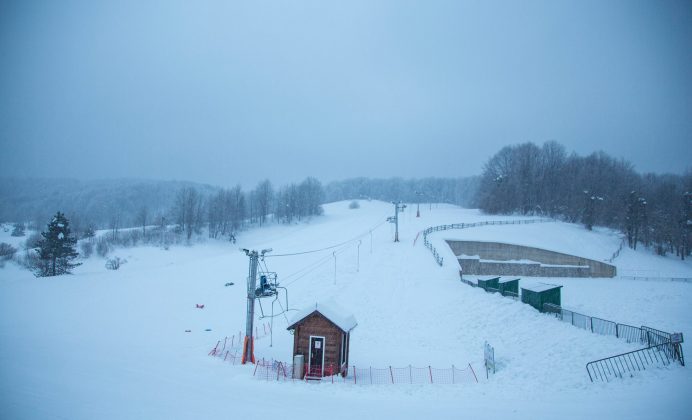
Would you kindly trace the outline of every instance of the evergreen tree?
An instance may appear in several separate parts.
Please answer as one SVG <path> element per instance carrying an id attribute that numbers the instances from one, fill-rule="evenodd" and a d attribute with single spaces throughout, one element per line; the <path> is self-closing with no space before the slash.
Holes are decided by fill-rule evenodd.
<path id="1" fill-rule="evenodd" d="M 38 253 L 38 260 L 36 268 L 36 276 L 40 277 L 61 275 L 62 274 L 69 274 L 71 269 L 81 264 L 72 262 L 78 255 L 75 249 L 77 240 L 71 234 L 68 220 L 63 213 L 57 212 L 49 224 L 47 232 L 41 232 L 43 238 L 39 241 L 37 253 Z"/>

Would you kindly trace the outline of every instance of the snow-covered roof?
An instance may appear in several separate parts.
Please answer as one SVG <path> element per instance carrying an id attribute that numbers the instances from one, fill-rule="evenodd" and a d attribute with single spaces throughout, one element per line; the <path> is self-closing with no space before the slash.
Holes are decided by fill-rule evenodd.
<path id="1" fill-rule="evenodd" d="M 521 288 L 527 290 L 535 292 L 542 292 L 548 290 L 562 287 L 563 286 L 559 285 L 544 283 L 535 283 L 525 286 L 521 286 Z"/>
<path id="2" fill-rule="evenodd" d="M 329 301 L 330 302 L 316 303 L 299 311 L 292 319 L 287 330 L 294 329 L 295 325 L 314 312 L 318 312 L 341 329 L 344 331 L 349 332 L 357 326 L 356 318 L 335 302 Z"/>
<path id="3" fill-rule="evenodd" d="M 504 283 L 516 280 L 520 280 L 519 278 L 515 277 L 502 277 L 499 279 L 499 283 Z"/>

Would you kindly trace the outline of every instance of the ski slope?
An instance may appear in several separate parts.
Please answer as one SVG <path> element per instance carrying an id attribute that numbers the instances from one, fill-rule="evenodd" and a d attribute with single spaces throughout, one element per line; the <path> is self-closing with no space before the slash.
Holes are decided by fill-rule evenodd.
<path id="1" fill-rule="evenodd" d="M 508 219 L 446 205 L 421 205 L 421 218 L 415 218 L 415 204 L 400 215 L 400 243 L 393 243 L 393 225 L 383 221 L 394 213 L 391 203 L 360 201 L 361 209 L 348 209 L 348 202 L 326 204 L 325 215 L 293 225 L 269 225 L 243 232 L 236 243 L 201 239 L 191 246 L 122 248 L 110 253 L 128 260 L 117 272 L 104 269 L 104 260 L 95 256 L 76 269 L 74 275 L 40 279 L 10 263 L 0 270 L 0 419 L 97 419 L 302 418 L 319 415 L 331 418 L 569 418 L 689 418 L 692 377 L 690 369 L 677 366 L 646 371 L 632 378 L 607 384 L 591 384 L 584 367 L 588 361 L 640 348 L 611 337 L 599 336 L 559 322 L 521 303 L 460 284 L 457 265 L 444 239 L 500 240 L 605 260 L 619 247 L 620 237 L 608 230 L 589 232 L 580 227 L 558 222 L 437 232 L 430 237 L 446 261 L 440 268 L 417 234 L 426 227 L 443 224 Z M 300 254 L 265 258 L 266 269 L 278 272 L 280 285 L 287 286 L 290 309 L 298 309 L 332 299 L 353 313 L 359 323 L 351 338 L 350 364 L 361 367 L 414 366 L 447 367 L 473 365 L 480 382 L 457 385 L 367 385 L 280 383 L 259 381 L 252 378 L 253 366 L 234 366 L 206 355 L 219 339 L 244 331 L 248 259 L 238 248 L 273 249 L 269 255 Z M 562 285 L 563 307 L 619 322 L 687 333 L 692 332 L 692 284 L 666 281 L 643 281 L 616 279 L 539 279 Z M 691 263 L 626 249 L 615 261 L 619 272 L 663 273 L 692 278 Z M 290 361 L 293 337 L 285 329 L 293 311 L 284 316 L 256 320 L 256 325 L 273 322 L 273 336 L 256 340 L 256 357 Z M 483 341 L 494 345 L 498 371 L 486 381 L 483 367 Z M 261 302 L 266 312 L 272 301 Z"/>

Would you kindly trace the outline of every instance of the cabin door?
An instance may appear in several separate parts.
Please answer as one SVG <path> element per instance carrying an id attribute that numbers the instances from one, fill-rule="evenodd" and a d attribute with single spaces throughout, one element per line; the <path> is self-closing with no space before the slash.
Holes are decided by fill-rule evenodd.
<path id="1" fill-rule="evenodd" d="M 317 336 L 310 336 L 310 347 L 309 362 L 308 371 L 311 376 L 320 376 L 320 377 L 324 375 L 324 359 L 325 337 Z"/>

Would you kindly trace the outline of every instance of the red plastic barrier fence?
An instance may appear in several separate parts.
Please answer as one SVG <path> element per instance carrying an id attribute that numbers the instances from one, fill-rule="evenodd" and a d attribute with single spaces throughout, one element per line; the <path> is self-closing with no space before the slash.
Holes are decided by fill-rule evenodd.
<path id="1" fill-rule="evenodd" d="M 416 367 L 411 366 L 378 368 L 374 367 L 360 368 L 353 366 L 346 371 L 335 365 L 321 366 L 304 367 L 306 377 L 319 378 L 323 382 L 373 385 L 382 384 L 454 384 L 477 383 L 478 379 L 472 366 L 468 364 L 463 370 L 454 366 L 450 368 Z M 262 359 L 257 361 L 253 375 L 258 379 L 266 380 L 287 381 L 303 380 L 305 378 L 293 378 L 293 365 L 279 361 Z M 221 347 L 221 340 L 218 340 L 214 348 L 209 352 L 210 356 L 222 358 L 224 362 L 229 362 L 234 365 L 241 362 L 240 347 L 242 334 L 239 330 L 237 341 L 233 335 L 230 342 L 226 336 Z M 270 324 L 264 324 L 263 331 L 271 333 L 271 328 Z"/>
<path id="2" fill-rule="evenodd" d="M 218 341 L 216 345 L 209 353 L 210 356 L 222 356 L 226 350 L 233 349 L 237 347 L 241 346 L 244 336 L 241 331 L 239 331 L 236 340 L 236 334 L 230 337 L 226 336 L 223 340 L 223 345 L 220 349 L 219 347 L 221 344 L 221 340 Z M 263 326 L 264 335 L 258 335 L 258 326 L 256 329 L 255 340 L 263 338 L 268 336 L 271 332 L 271 327 L 269 323 L 264 323 Z M 228 339 L 231 339 L 230 344 Z"/>
<path id="3" fill-rule="evenodd" d="M 220 343 L 220 339 L 215 346 L 208 354 L 209 355 L 215 356 L 217 354 L 217 350 Z"/>
<path id="4" fill-rule="evenodd" d="M 382 368 L 369 367 L 365 368 L 351 367 L 347 376 L 343 377 L 339 374 L 341 370 L 336 366 L 325 366 L 324 370 L 319 366 L 305 367 L 305 378 L 292 378 L 293 365 L 275 361 L 258 361 L 254 375 L 257 379 L 282 381 L 309 380 L 319 379 L 323 382 L 336 383 L 344 383 L 361 385 L 442 384 L 461 384 L 476 383 L 477 379 L 470 363 L 465 369 L 460 369 L 454 366 L 444 369 L 428 367 L 415 367 L 411 366 L 399 368 L 392 367 Z"/>

